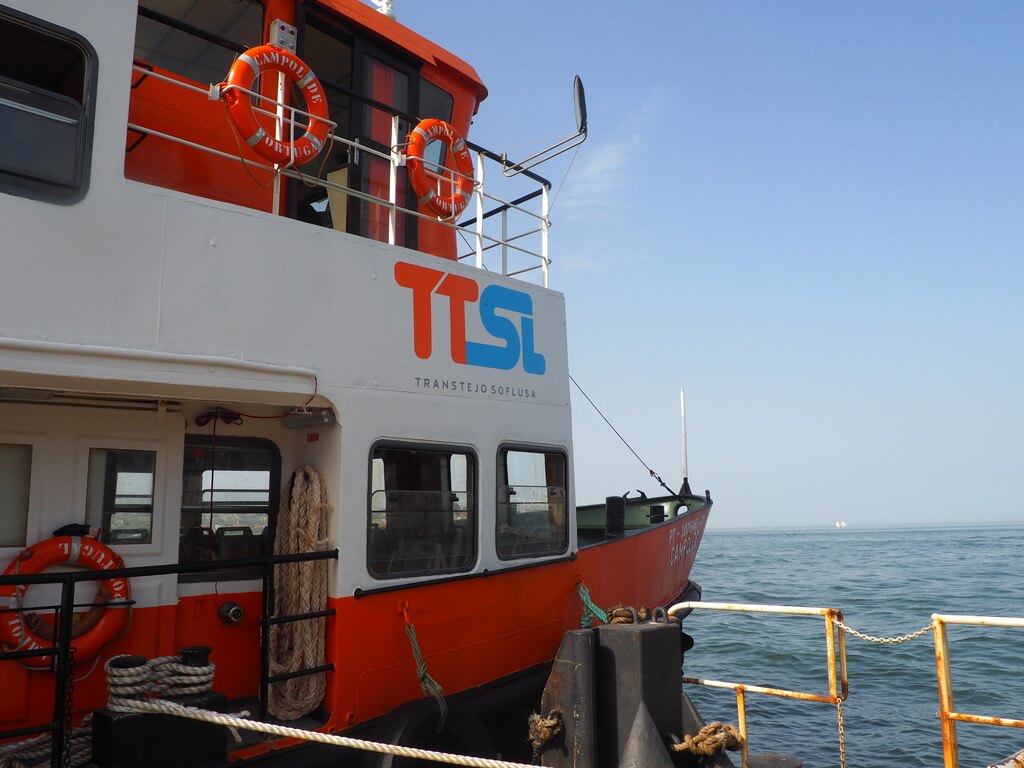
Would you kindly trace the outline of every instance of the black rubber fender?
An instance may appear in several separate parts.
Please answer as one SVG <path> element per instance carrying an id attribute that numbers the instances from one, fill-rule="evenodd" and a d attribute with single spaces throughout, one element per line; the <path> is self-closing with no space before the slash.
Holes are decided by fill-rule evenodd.
<path id="1" fill-rule="evenodd" d="M 480 719 L 467 707 L 458 703 L 450 702 L 444 729 L 438 734 L 437 729 L 440 713 L 437 702 L 432 698 L 413 701 L 396 708 L 382 718 L 374 728 L 368 738 L 378 742 L 479 757 L 495 757 L 496 751 L 488 730 Z M 437 766 L 435 762 L 420 762 L 387 754 L 363 751 L 358 768 L 409 768 L 414 765 Z"/>

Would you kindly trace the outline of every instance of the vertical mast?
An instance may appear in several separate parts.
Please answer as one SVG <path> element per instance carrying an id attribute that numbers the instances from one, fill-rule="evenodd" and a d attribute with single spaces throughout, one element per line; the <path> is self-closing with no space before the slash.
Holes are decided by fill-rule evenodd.
<path id="1" fill-rule="evenodd" d="M 681 387 L 680 392 L 681 435 L 682 445 L 682 472 L 684 485 L 688 485 L 688 467 L 687 444 L 686 431 L 685 408 L 685 393 Z"/>

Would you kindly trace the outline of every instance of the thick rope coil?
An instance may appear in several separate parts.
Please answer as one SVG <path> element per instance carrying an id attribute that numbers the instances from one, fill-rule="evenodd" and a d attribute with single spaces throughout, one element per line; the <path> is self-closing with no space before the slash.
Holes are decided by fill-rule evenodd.
<path id="1" fill-rule="evenodd" d="M 312 467 L 304 466 L 293 472 L 286 501 L 282 505 L 278 518 L 275 546 L 275 554 L 294 554 L 321 551 L 326 547 L 327 520 L 331 508 L 327 503 L 326 483 L 320 473 Z M 293 672 L 325 665 L 325 618 L 318 618 L 272 625 L 270 635 L 270 671 L 272 675 Z M 294 562 L 275 566 L 276 612 L 277 616 L 290 616 L 325 610 L 327 601 L 327 561 Z M 295 720 L 317 709 L 325 694 L 326 680 L 323 672 L 284 680 L 270 685 L 268 706 L 271 713 L 282 720 Z"/>
<path id="2" fill-rule="evenodd" d="M 128 654 L 111 657 L 105 666 L 108 691 L 108 709 L 117 712 L 132 712 L 134 703 L 154 694 L 169 695 L 182 695 L 206 692 L 212 689 L 215 667 L 212 663 L 200 667 L 182 664 L 178 656 L 157 657 L 138 666 L 120 667 L 115 662 L 119 659 L 131 658 Z"/>
<path id="3" fill-rule="evenodd" d="M 742 738 L 736 727 L 730 724 L 725 724 L 716 721 L 705 725 L 696 735 L 688 736 L 681 742 L 672 745 L 673 751 L 688 751 L 693 753 L 710 757 L 723 750 L 735 751 L 740 749 L 742 742 Z"/>
<path id="4" fill-rule="evenodd" d="M 531 713 L 528 719 L 529 740 L 532 746 L 533 763 L 539 764 L 541 753 L 550 741 L 563 731 L 562 712 L 558 709 L 552 709 L 545 718 L 538 713 Z"/>
<path id="5" fill-rule="evenodd" d="M 152 699 L 133 702 L 134 711 L 163 713 L 200 721 L 288 738 L 298 739 L 418 760 L 426 760 L 471 768 L 534 768 L 529 764 L 494 759 L 452 754 L 417 748 L 394 745 L 256 721 L 246 720 L 221 713 L 188 707 L 162 699 Z"/>
<path id="6" fill-rule="evenodd" d="M 0 768 L 28 768 L 50 760 L 52 748 L 52 735 L 45 734 L 27 740 L 0 745 Z M 71 757 L 70 768 L 80 768 L 92 762 L 91 746 L 92 742 L 91 715 L 86 715 L 80 726 L 71 730 L 70 737 Z"/>

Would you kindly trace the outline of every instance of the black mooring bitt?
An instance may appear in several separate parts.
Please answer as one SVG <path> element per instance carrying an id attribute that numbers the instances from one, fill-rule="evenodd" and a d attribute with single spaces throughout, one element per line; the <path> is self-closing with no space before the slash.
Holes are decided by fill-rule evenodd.
<path id="1" fill-rule="evenodd" d="M 658 730 L 645 704 L 641 702 L 638 708 L 619 763 L 618 768 L 675 768 L 662 735 Z"/>
<path id="2" fill-rule="evenodd" d="M 563 731 L 540 752 L 540 765 L 552 768 L 590 768 L 594 767 L 594 727 L 595 721 L 594 698 L 594 631 L 589 629 L 568 632 L 564 635 L 543 692 L 541 702 L 541 714 L 546 715 L 556 709 L 561 715 Z"/>
<path id="3" fill-rule="evenodd" d="M 641 705 L 645 707 L 661 742 L 661 748 L 667 760 L 666 740 L 669 734 L 679 734 L 682 727 L 681 633 L 678 623 L 603 625 L 596 628 L 595 671 L 597 753 L 596 768 L 619 768 Z"/>
<path id="4" fill-rule="evenodd" d="M 573 631 L 564 635 L 541 699 L 541 714 L 546 715 L 556 708 L 561 713 L 563 732 L 543 747 L 540 756 L 541 765 L 551 768 L 618 768 L 622 766 L 660 768 L 678 764 L 667 748 L 668 734 L 681 735 L 683 728 L 680 657 L 681 653 L 681 634 L 677 622 L 663 623 L 603 625 L 594 629 Z"/>

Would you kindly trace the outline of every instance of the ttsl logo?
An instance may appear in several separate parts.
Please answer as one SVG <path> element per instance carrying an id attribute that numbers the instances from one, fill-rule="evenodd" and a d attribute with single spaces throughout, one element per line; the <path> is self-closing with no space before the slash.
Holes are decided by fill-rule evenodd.
<path id="1" fill-rule="evenodd" d="M 435 295 L 448 299 L 451 359 L 455 363 L 510 371 L 521 362 L 525 373 L 540 375 L 545 374 L 546 364 L 544 356 L 535 350 L 532 298 L 529 294 L 499 285 L 488 285 L 481 292 L 477 281 L 464 276 L 399 261 L 395 266 L 394 273 L 397 284 L 412 291 L 414 352 L 421 359 L 430 359 L 433 349 L 432 307 Z M 478 311 L 481 323 L 492 339 L 502 343 L 488 343 L 466 340 L 466 315 L 471 306 Z M 517 324 L 508 314 L 516 316 Z"/>

